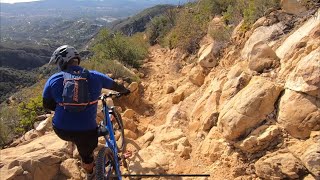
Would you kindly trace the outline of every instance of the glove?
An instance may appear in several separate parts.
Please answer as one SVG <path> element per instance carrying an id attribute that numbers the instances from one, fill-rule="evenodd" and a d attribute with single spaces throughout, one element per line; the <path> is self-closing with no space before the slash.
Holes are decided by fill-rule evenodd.
<path id="1" fill-rule="evenodd" d="M 128 95 L 132 92 L 128 89 L 126 89 L 126 90 L 122 92 L 122 94 L 127 96 Z"/>

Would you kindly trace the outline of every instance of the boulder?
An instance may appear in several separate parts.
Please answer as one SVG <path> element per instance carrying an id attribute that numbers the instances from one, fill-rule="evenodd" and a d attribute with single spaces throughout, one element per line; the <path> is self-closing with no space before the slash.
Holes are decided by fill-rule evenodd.
<path id="1" fill-rule="evenodd" d="M 226 78 L 222 78 L 214 78 L 203 93 L 201 93 L 201 96 L 194 105 L 192 110 L 191 113 L 191 119 L 195 121 L 200 122 L 203 126 L 202 130 L 208 130 L 217 123 L 217 119 L 214 119 L 217 117 L 219 110 L 218 111 L 219 105 L 219 101 L 221 94 L 221 90 L 224 82 Z"/>
<path id="2" fill-rule="evenodd" d="M 129 85 L 128 89 L 132 92 L 136 91 L 137 89 L 138 91 L 139 84 L 137 82 L 133 82 Z"/>
<path id="3" fill-rule="evenodd" d="M 177 104 L 184 99 L 184 92 L 177 92 L 173 95 L 172 99 L 172 103 L 174 104 Z"/>
<path id="4" fill-rule="evenodd" d="M 302 179 L 307 173 L 306 169 L 305 168 L 298 159 L 291 154 L 292 153 L 280 152 L 275 152 L 270 154 L 269 154 L 259 159 L 255 164 L 255 172 L 260 178 L 267 179 Z"/>
<path id="5" fill-rule="evenodd" d="M 206 68 L 212 68 L 216 66 L 218 62 L 217 61 L 213 54 L 214 49 L 219 49 L 215 46 L 218 46 L 216 42 L 215 44 L 214 42 L 206 45 L 205 46 L 204 44 L 205 48 L 200 48 L 204 50 L 203 51 L 198 53 L 200 54 L 199 56 L 198 63 L 201 67 Z"/>
<path id="6" fill-rule="evenodd" d="M 214 127 L 214 128 L 211 129 L 209 133 L 204 140 L 200 145 L 197 150 L 203 157 L 207 157 L 211 162 L 214 162 L 218 160 L 229 148 L 227 142 L 223 139 L 218 131 L 218 129 Z"/>
<path id="7" fill-rule="evenodd" d="M 137 154 L 130 158 L 130 162 L 128 166 L 132 174 L 146 174 L 150 173 L 155 174 L 162 174 L 169 170 L 169 164 L 173 163 L 175 158 L 175 157 L 174 153 L 169 152 L 163 148 L 159 145 L 152 145 L 140 150 Z"/>
<path id="8" fill-rule="evenodd" d="M 282 34 L 284 29 L 285 29 L 285 25 L 282 25 L 284 24 L 280 22 L 269 26 L 261 26 L 255 29 L 250 37 L 246 42 L 244 47 L 241 52 L 241 55 L 243 59 L 248 59 L 254 45 L 261 41 L 265 41 L 266 43 L 269 39 L 270 41 L 271 36 L 273 36 L 277 34 Z"/>
<path id="9" fill-rule="evenodd" d="M 51 129 L 52 125 L 52 120 L 53 116 L 49 116 L 48 118 L 40 122 L 39 124 L 35 129 L 36 131 L 43 132 L 43 133 L 47 130 Z"/>
<path id="10" fill-rule="evenodd" d="M 122 118 L 123 122 L 124 128 L 132 131 L 135 132 L 137 131 L 137 126 L 133 120 L 131 119 L 129 119 L 125 117 Z"/>
<path id="11" fill-rule="evenodd" d="M 189 77 L 189 80 L 194 84 L 200 87 L 204 83 L 205 77 L 206 76 L 203 69 L 201 67 L 197 66 L 195 67 L 191 70 Z"/>
<path id="12" fill-rule="evenodd" d="M 135 111 L 131 109 L 127 109 L 127 111 L 126 109 L 122 116 L 123 117 L 130 119 L 132 119 L 135 115 Z"/>
<path id="13" fill-rule="evenodd" d="M 138 139 L 138 142 L 142 145 L 147 143 L 153 141 L 154 137 L 154 133 L 153 133 L 149 131 L 147 132 L 142 136 Z"/>
<path id="14" fill-rule="evenodd" d="M 68 177 L 68 178 L 77 179 L 77 180 L 82 179 L 81 176 L 80 168 L 79 167 L 76 159 L 68 159 L 64 161 L 60 164 L 60 169 L 61 173 Z"/>
<path id="15" fill-rule="evenodd" d="M 292 90 L 301 92 L 306 93 L 310 95 L 315 97 L 320 98 L 320 47 L 319 47 L 313 51 L 306 56 L 301 59 L 295 68 L 290 74 L 287 81 L 286 82 L 285 87 Z"/>
<path id="16" fill-rule="evenodd" d="M 313 18 L 311 18 L 303 24 L 300 28 L 295 31 L 288 37 L 286 39 L 281 45 L 281 46 L 277 48 L 276 53 L 279 58 L 282 59 L 287 55 L 291 55 L 290 51 L 297 51 L 294 48 L 302 39 L 310 35 L 310 33 L 320 25 L 320 16 L 318 15 L 317 15 Z M 318 14 L 320 13 L 320 9 L 318 9 Z"/>
<path id="17" fill-rule="evenodd" d="M 303 6 L 302 2 L 301 4 L 301 0 L 281 0 L 281 6 L 282 10 L 283 10 L 288 13 L 290 14 L 299 15 L 297 16 L 301 15 L 300 16 L 304 14 L 307 10 L 305 6 Z"/>
<path id="18" fill-rule="evenodd" d="M 280 142 L 279 140 L 281 136 L 281 129 L 276 125 L 266 126 L 268 125 L 263 125 L 256 129 L 251 133 L 245 139 L 237 143 L 234 145 L 243 151 L 251 153 L 255 153 L 266 149 L 272 147 Z"/>
<path id="19" fill-rule="evenodd" d="M 302 138 L 304 139 L 309 137 L 312 130 L 320 130 L 320 101 L 315 97 L 305 94 L 286 89 L 284 94 L 281 98 L 279 106 L 279 111 L 277 120 L 280 125 L 283 126 L 286 131 L 291 135 L 296 138 Z"/>
<path id="20" fill-rule="evenodd" d="M 234 96 L 222 109 L 219 116 L 218 123 L 218 127 L 222 132 L 224 137 L 229 140 L 235 140 L 246 135 L 261 122 L 266 119 L 266 116 L 271 113 L 274 109 L 274 105 L 280 93 L 283 89 L 282 87 L 262 77 L 253 77 L 247 86 Z"/>
<path id="21" fill-rule="evenodd" d="M 65 147 L 65 142 L 61 140 L 53 133 L 49 133 L 30 142 L 26 144 L 18 146 L 14 148 L 9 148 L 0 150 L 0 160 L 4 166 L 0 170 L 1 178 L 6 179 L 27 179 L 29 176 L 32 179 L 40 179 L 44 180 L 48 179 L 53 179 L 59 174 L 59 170 L 60 164 L 65 157 L 64 154 L 66 150 Z"/>
<path id="22" fill-rule="evenodd" d="M 168 94 L 173 93 L 175 90 L 174 86 L 170 85 L 166 85 L 165 89 L 165 93 Z"/>
<path id="23" fill-rule="evenodd" d="M 264 71 L 263 70 L 277 67 L 278 65 L 279 67 L 279 59 L 276 54 L 265 42 L 261 41 L 260 41 L 253 46 L 252 50 L 249 54 L 249 69 L 260 73 Z"/>
<path id="24" fill-rule="evenodd" d="M 242 89 L 248 84 L 251 78 L 251 75 L 246 73 L 247 72 L 243 72 L 237 77 L 236 77 L 229 79 L 228 80 L 224 85 L 222 89 L 222 92 L 220 97 L 219 102 L 220 107 L 222 107 L 231 99 Z M 229 77 L 231 77 L 230 75 Z"/>
<path id="25" fill-rule="evenodd" d="M 133 140 L 137 139 L 138 135 L 137 137 L 137 134 L 130 130 L 126 129 L 124 129 L 124 135 L 126 138 L 133 139 Z"/>
<path id="26" fill-rule="evenodd" d="M 308 170 L 315 178 L 320 179 L 320 154 L 319 150 L 320 146 L 320 133 L 319 131 L 315 131 L 311 133 L 311 136 L 308 140 L 304 141 L 299 141 L 288 147 L 289 151 L 296 157 L 299 158 L 304 165 Z"/>

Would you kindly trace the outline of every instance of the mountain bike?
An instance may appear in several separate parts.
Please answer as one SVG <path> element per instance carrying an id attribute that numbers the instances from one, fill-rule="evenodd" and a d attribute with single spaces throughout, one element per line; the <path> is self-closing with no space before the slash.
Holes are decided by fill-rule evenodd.
<path id="1" fill-rule="evenodd" d="M 108 107 L 106 100 L 108 98 L 119 98 L 124 94 L 118 93 L 108 93 L 110 94 L 100 96 L 100 100 L 102 101 L 103 109 L 102 109 L 104 116 L 103 121 L 100 123 L 98 131 L 99 131 L 99 136 L 104 136 L 106 141 L 105 147 L 99 150 L 96 160 L 96 180 L 114 179 L 121 180 L 120 161 L 119 152 L 123 152 L 125 147 L 124 130 L 123 124 L 121 116 L 114 107 Z"/>

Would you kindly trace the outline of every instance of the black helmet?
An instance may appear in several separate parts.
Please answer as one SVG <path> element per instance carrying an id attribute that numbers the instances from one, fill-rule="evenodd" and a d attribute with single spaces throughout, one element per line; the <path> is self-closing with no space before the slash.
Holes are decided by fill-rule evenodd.
<path id="1" fill-rule="evenodd" d="M 77 61 L 80 63 L 81 58 L 78 52 L 74 47 L 68 45 L 64 45 L 59 47 L 53 52 L 53 53 L 49 62 L 50 65 L 57 64 L 60 69 L 63 70 L 65 69 L 67 65 L 70 60 L 76 58 L 80 61 Z"/>

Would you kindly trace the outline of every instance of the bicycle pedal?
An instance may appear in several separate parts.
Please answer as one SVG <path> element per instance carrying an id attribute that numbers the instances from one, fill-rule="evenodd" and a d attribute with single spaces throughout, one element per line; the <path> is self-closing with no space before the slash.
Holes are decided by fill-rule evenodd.
<path id="1" fill-rule="evenodd" d="M 124 159 L 130 158 L 132 155 L 133 154 L 132 151 L 127 151 L 122 155 Z"/>

